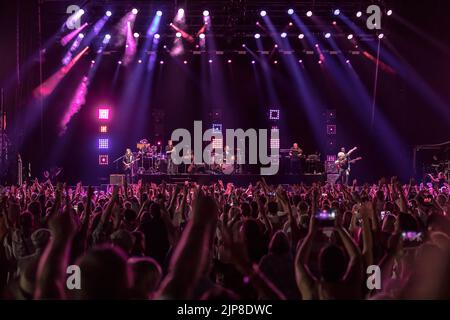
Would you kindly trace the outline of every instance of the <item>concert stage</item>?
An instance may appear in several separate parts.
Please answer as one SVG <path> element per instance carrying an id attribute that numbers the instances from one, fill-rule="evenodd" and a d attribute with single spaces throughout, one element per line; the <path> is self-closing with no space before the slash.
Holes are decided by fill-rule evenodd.
<path id="1" fill-rule="evenodd" d="M 195 182 L 202 184 L 208 184 L 222 180 L 224 184 L 228 183 L 232 183 L 238 186 L 248 186 L 251 182 L 254 186 L 261 179 L 262 175 L 252 174 L 226 175 L 200 174 L 180 174 L 176 175 L 158 174 L 152 175 L 143 175 L 138 177 L 139 181 L 141 178 L 143 183 L 160 183 L 164 181 L 173 184 L 180 184 L 186 181 Z M 303 183 L 307 185 L 310 185 L 315 182 L 322 182 L 326 181 L 326 175 L 320 174 L 305 174 L 301 175 L 285 175 L 263 176 L 269 185 L 294 184 L 298 184 Z"/>

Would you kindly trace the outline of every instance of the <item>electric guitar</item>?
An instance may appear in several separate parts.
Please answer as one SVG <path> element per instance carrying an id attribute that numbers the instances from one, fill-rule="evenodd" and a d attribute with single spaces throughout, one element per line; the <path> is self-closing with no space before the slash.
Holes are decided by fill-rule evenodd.
<path id="1" fill-rule="evenodd" d="M 138 159 L 140 158 L 136 159 L 132 161 L 129 163 L 124 163 L 124 170 L 130 169 L 134 164 L 135 163 L 141 159 Z"/>
<path id="2" fill-rule="evenodd" d="M 353 164 L 361 160 L 363 160 L 362 156 L 357 158 L 353 159 L 349 161 L 346 158 L 342 160 L 337 160 L 336 163 L 337 167 L 340 168 L 345 164 L 346 161 L 348 165 Z M 350 167 L 346 170 L 350 171 Z"/>

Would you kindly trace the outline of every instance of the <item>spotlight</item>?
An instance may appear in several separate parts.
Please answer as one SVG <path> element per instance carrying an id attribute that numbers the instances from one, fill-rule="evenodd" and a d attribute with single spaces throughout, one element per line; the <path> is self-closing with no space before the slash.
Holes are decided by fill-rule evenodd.
<path id="1" fill-rule="evenodd" d="M 268 14 L 267 13 L 265 10 L 262 10 L 260 13 L 261 16 L 264 17 Z"/>
<path id="2" fill-rule="evenodd" d="M 275 59 L 274 64 L 278 64 L 278 61 L 276 60 Z"/>
<path id="3" fill-rule="evenodd" d="M 118 61 L 118 64 L 121 65 L 122 63 L 122 61 Z"/>
<path id="4" fill-rule="evenodd" d="M 319 59 L 318 64 L 322 64 L 322 60 L 320 60 Z"/>
<path id="5" fill-rule="evenodd" d="M 134 8 L 133 10 L 132 8 L 132 14 L 137 15 L 138 13 L 138 9 Z"/>
<path id="6" fill-rule="evenodd" d="M 204 10 L 203 12 L 203 16 L 206 17 L 210 16 L 208 15 L 210 14 L 208 10 Z"/>
<path id="7" fill-rule="evenodd" d="M 154 33 L 154 38 L 156 39 L 160 39 L 160 34 L 156 33 L 155 35 Z"/>
<path id="8" fill-rule="evenodd" d="M 177 32 L 176 35 L 177 38 L 181 38 L 182 35 L 181 32 Z"/>
<path id="9" fill-rule="evenodd" d="M 91 64 L 95 64 L 95 61 L 93 60 L 91 60 Z"/>
<path id="10" fill-rule="evenodd" d="M 356 14 L 356 15 L 358 18 L 362 17 L 362 12 L 360 11 L 359 10 Z"/>
<path id="11" fill-rule="evenodd" d="M 203 33 L 202 32 L 199 36 L 200 39 L 205 39 L 205 34 Z"/>
<path id="12" fill-rule="evenodd" d="M 254 35 L 255 39 L 258 39 L 262 36 L 258 33 L 257 33 Z"/>
<path id="13" fill-rule="evenodd" d="M 290 23 L 288 24 L 290 27 L 294 25 L 293 24 L 292 22 L 288 22 Z"/>
<path id="14" fill-rule="evenodd" d="M 302 63 L 303 63 L 303 59 L 302 61 L 301 59 L 297 62 Z"/>
<path id="15" fill-rule="evenodd" d="M 311 17 L 313 14 L 313 12 L 311 11 L 309 11 L 306 13 L 307 17 Z"/>
<path id="16" fill-rule="evenodd" d="M 354 36 L 352 35 L 354 34 L 349 34 L 347 37 L 348 40 L 352 40 Z"/>
<path id="17" fill-rule="evenodd" d="M 278 45 L 276 44 L 275 43 L 274 48 L 278 48 Z"/>
<path id="18" fill-rule="evenodd" d="M 252 60 L 251 63 L 254 64 L 255 64 L 255 60 Z"/>
<path id="19" fill-rule="evenodd" d="M 134 36 L 135 38 L 139 38 L 140 36 L 140 34 L 136 32 L 135 31 Z"/>
<path id="20" fill-rule="evenodd" d="M 390 16 L 394 13 L 393 12 L 392 10 L 388 10 L 387 13 L 388 16 Z"/>
<path id="21" fill-rule="evenodd" d="M 80 39 L 82 39 L 86 36 L 82 33 L 80 33 L 79 36 Z"/>
<path id="22" fill-rule="evenodd" d="M 211 64 L 213 61 L 214 60 L 209 59 L 208 62 L 209 63 Z"/>
<path id="23" fill-rule="evenodd" d="M 350 64 L 350 60 L 346 60 L 346 63 L 349 64 Z"/>
<path id="24" fill-rule="evenodd" d="M 163 11 L 158 10 L 156 13 L 157 16 L 161 17 L 163 13 L 161 12 Z"/>
<path id="25" fill-rule="evenodd" d="M 188 63 L 185 59 L 183 63 L 186 64 Z"/>
<path id="26" fill-rule="evenodd" d="M 161 65 L 165 63 L 164 62 L 162 59 L 160 62 Z"/>
<path id="27" fill-rule="evenodd" d="M 142 60 L 138 60 L 138 63 L 141 64 L 142 62 Z"/>
<path id="28" fill-rule="evenodd" d="M 335 16 L 339 16 L 340 14 L 340 9 L 335 9 L 333 13 Z"/>
<path id="29" fill-rule="evenodd" d="M 287 11 L 289 15 L 293 15 L 294 13 L 294 9 L 290 8 L 291 9 L 287 9 L 289 10 Z"/>
<path id="30" fill-rule="evenodd" d="M 82 10 L 79 10 L 80 15 L 84 15 L 85 14 L 85 10 L 84 9 L 80 9 Z"/>
<path id="31" fill-rule="evenodd" d="M 246 48 L 246 45 L 244 44 L 241 45 L 243 46 L 241 47 Z"/>
<path id="32" fill-rule="evenodd" d="M 110 34 L 106 34 L 105 37 L 106 40 L 110 40 L 111 39 L 111 35 Z"/>
<path id="33" fill-rule="evenodd" d="M 305 37 L 304 34 L 299 34 L 298 38 L 301 39 L 303 39 Z"/>
<path id="34" fill-rule="evenodd" d="M 228 62 L 230 65 L 232 62 L 232 60 L 229 59 Z"/>
<path id="35" fill-rule="evenodd" d="M 330 34 L 329 32 L 325 34 L 325 38 L 328 39 L 331 37 L 331 32 Z"/>
<path id="36" fill-rule="evenodd" d="M 281 38 L 286 38 L 287 37 L 287 33 L 286 32 L 282 32 L 284 33 L 281 33 Z"/>
<path id="37" fill-rule="evenodd" d="M 185 13 L 185 12 L 183 8 L 180 8 L 178 11 L 178 17 L 183 17 Z"/>
<path id="38" fill-rule="evenodd" d="M 383 39 L 384 38 L 384 34 L 382 33 L 378 35 L 379 40 L 380 39 Z"/>
<path id="39" fill-rule="evenodd" d="M 107 17 L 111 17 L 112 16 L 112 12 L 110 11 L 106 11 L 106 15 Z"/>

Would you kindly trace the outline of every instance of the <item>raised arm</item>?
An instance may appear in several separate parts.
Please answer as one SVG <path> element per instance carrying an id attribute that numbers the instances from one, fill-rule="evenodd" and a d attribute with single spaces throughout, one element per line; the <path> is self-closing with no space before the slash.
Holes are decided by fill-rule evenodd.
<path id="1" fill-rule="evenodd" d="M 65 299 L 65 288 L 66 270 L 68 265 L 71 246 L 73 240 L 76 232 L 76 225 L 70 213 L 70 206 L 68 202 L 64 211 L 62 214 L 53 216 L 49 223 L 49 227 L 52 233 L 52 237 L 40 259 L 37 274 L 37 287 L 35 293 L 35 299 Z"/>
<path id="2" fill-rule="evenodd" d="M 211 246 L 211 240 L 216 227 L 217 219 L 217 209 L 215 200 L 211 197 L 206 197 L 202 191 L 198 191 L 197 196 L 194 203 L 193 216 L 182 235 L 173 255 L 170 265 L 168 274 L 163 281 L 161 288 L 157 296 L 162 299 L 188 299 L 192 298 L 193 290 L 205 267 Z"/>

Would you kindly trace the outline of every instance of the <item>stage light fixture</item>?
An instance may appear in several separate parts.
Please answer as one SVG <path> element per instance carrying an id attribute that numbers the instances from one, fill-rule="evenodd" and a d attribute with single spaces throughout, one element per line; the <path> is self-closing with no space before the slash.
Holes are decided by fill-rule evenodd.
<path id="1" fill-rule="evenodd" d="M 179 8 L 181 9 L 178 9 L 177 15 L 179 19 L 183 18 L 185 14 L 185 10 L 183 8 Z"/>
<path id="2" fill-rule="evenodd" d="M 164 62 L 162 59 L 160 62 L 161 65 L 165 63 Z"/>
<path id="3" fill-rule="evenodd" d="M 306 13 L 307 17 L 312 17 L 313 13 L 312 11 L 309 11 Z"/>
<path id="4" fill-rule="evenodd" d="M 262 36 L 258 33 L 257 33 L 254 35 L 255 39 L 258 39 Z"/>
<path id="5" fill-rule="evenodd" d="M 204 33 L 201 33 L 199 36 L 200 39 L 205 39 L 205 37 L 206 37 Z"/>
<path id="6" fill-rule="evenodd" d="M 91 60 L 91 64 L 95 64 L 95 60 Z"/>
<path id="7" fill-rule="evenodd" d="M 81 16 L 85 14 L 85 10 L 83 9 L 79 10 L 80 17 Z"/>
<path id="8" fill-rule="evenodd" d="M 110 40 L 111 39 L 111 35 L 110 34 L 106 34 L 105 37 L 106 40 Z"/>
<path id="9" fill-rule="evenodd" d="M 362 13 L 363 12 L 359 11 L 356 13 L 356 17 L 360 18 L 361 16 L 362 18 Z"/>
<path id="10" fill-rule="evenodd" d="M 122 63 L 122 61 L 118 61 L 118 64 L 121 65 Z"/>
<path id="11" fill-rule="evenodd" d="M 203 16 L 206 17 L 210 16 L 208 15 L 210 14 L 208 10 L 204 10 L 203 12 Z"/>
<path id="12" fill-rule="evenodd" d="M 286 38 L 287 37 L 287 33 L 286 32 L 282 32 L 284 33 L 281 33 L 281 38 Z"/>
<path id="13" fill-rule="evenodd" d="M 109 156 L 107 155 L 100 155 L 99 158 L 99 165 L 104 166 L 109 165 Z"/>
<path id="14" fill-rule="evenodd" d="M 303 59 L 302 61 L 301 59 L 297 62 L 302 63 L 303 63 Z"/>
<path id="15" fill-rule="evenodd" d="M 304 34 L 299 34 L 298 38 L 300 39 L 304 39 L 305 35 L 304 37 Z"/>
<path id="16" fill-rule="evenodd" d="M 138 63 L 141 64 L 142 64 L 142 60 L 138 60 Z"/>
<path id="17" fill-rule="evenodd" d="M 352 35 L 354 34 L 349 34 L 347 37 L 348 40 L 352 40 L 354 36 Z"/>
<path id="18" fill-rule="evenodd" d="M 80 39 L 82 39 L 86 36 L 82 33 L 81 33 L 78 35 Z"/>
<path id="19" fill-rule="evenodd" d="M 156 33 L 154 36 L 155 39 L 160 39 L 160 34 Z"/>
<path id="20" fill-rule="evenodd" d="M 261 16 L 264 17 L 268 14 L 267 13 L 265 10 L 262 10 L 260 13 Z"/>
<path id="21" fill-rule="evenodd" d="M 340 13 L 340 9 L 335 9 L 333 13 L 335 16 L 339 16 L 341 12 Z"/>
<path id="22" fill-rule="evenodd" d="M 183 63 L 186 64 L 189 62 L 185 60 L 184 61 Z"/>
<path id="23" fill-rule="evenodd" d="M 287 11 L 289 15 L 293 15 L 294 13 L 294 9 L 290 8 L 291 9 L 287 9 L 289 10 Z"/>
<path id="24" fill-rule="evenodd" d="M 393 10 L 388 10 L 387 13 L 388 16 L 391 16 L 393 14 Z"/>
<path id="25" fill-rule="evenodd" d="M 348 64 L 350 64 L 350 60 L 347 59 L 346 62 Z"/>
<path id="26" fill-rule="evenodd" d="M 274 64 L 278 64 L 278 61 L 276 60 L 275 59 Z"/>
<path id="27" fill-rule="evenodd" d="M 381 32 L 378 36 L 379 39 L 383 39 L 384 38 L 384 34 L 382 33 Z"/>
<path id="28" fill-rule="evenodd" d="M 106 15 L 107 17 L 111 17 L 112 16 L 112 12 L 110 11 L 106 11 Z"/>
<path id="29" fill-rule="evenodd" d="M 254 64 L 256 63 L 255 60 L 252 60 L 251 63 Z"/>
<path id="30" fill-rule="evenodd" d="M 288 22 L 290 23 L 288 24 L 290 27 L 294 25 L 293 24 L 292 22 Z"/>
<path id="31" fill-rule="evenodd" d="M 105 150 L 109 149 L 109 139 L 103 139 L 103 138 L 98 140 L 98 148 L 102 150 Z"/>
<path id="32" fill-rule="evenodd" d="M 209 63 L 211 64 L 213 61 L 214 60 L 209 59 L 208 62 Z"/>
<path id="33" fill-rule="evenodd" d="M 108 126 L 104 125 L 103 125 L 101 126 L 100 127 L 100 133 L 107 133 L 108 131 Z"/>
<path id="34" fill-rule="evenodd" d="M 136 32 L 135 32 L 133 36 L 135 37 L 133 38 L 139 38 L 140 36 L 140 34 Z"/>
<path id="35" fill-rule="evenodd" d="M 325 38 L 327 39 L 331 38 L 331 32 L 330 34 L 329 32 L 325 34 Z"/>
<path id="36" fill-rule="evenodd" d="M 181 38 L 182 35 L 181 32 L 177 32 L 176 35 L 177 38 Z"/>
<path id="37" fill-rule="evenodd" d="M 273 109 L 269 110 L 269 120 L 280 120 L 280 110 L 278 109 Z"/>
<path id="38" fill-rule="evenodd" d="M 227 64 L 231 64 L 232 62 L 232 60 L 230 58 L 227 62 L 229 63 Z"/>
<path id="39" fill-rule="evenodd" d="M 137 15 L 139 11 L 137 10 L 139 9 L 133 8 L 132 10 L 132 14 Z"/>
<path id="40" fill-rule="evenodd" d="M 161 17 L 163 13 L 161 12 L 163 11 L 158 10 L 156 13 L 157 16 Z"/>

